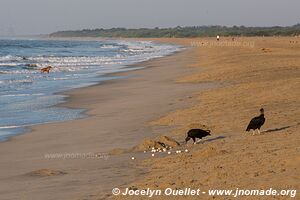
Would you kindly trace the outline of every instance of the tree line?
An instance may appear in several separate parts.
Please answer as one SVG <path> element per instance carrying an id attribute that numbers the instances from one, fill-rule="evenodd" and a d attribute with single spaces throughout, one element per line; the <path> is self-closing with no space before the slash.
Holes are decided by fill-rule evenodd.
<path id="1" fill-rule="evenodd" d="M 289 26 L 257 27 L 235 26 L 230 27 L 224 26 L 202 26 L 180 27 L 180 26 L 173 28 L 143 28 L 133 29 L 121 28 L 101 29 L 103 28 L 95 29 L 88 29 L 69 31 L 61 31 L 55 32 L 50 34 L 50 37 L 113 37 L 136 38 L 161 38 L 165 37 L 169 38 L 200 37 L 212 37 L 217 35 L 224 36 L 300 36 L 300 24 L 295 24 L 297 25 Z"/>

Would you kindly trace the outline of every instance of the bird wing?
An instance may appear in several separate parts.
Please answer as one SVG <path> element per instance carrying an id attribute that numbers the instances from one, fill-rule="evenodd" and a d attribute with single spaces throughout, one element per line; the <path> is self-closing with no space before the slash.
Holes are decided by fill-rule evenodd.
<path id="1" fill-rule="evenodd" d="M 248 131 L 248 130 L 252 129 L 256 129 L 257 127 L 261 122 L 261 121 L 260 117 L 254 117 L 254 119 L 253 117 L 248 125 L 246 130 Z"/>

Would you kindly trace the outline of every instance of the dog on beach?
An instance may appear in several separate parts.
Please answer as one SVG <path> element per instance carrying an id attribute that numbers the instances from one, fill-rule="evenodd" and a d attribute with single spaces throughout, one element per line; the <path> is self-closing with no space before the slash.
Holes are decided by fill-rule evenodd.
<path id="1" fill-rule="evenodd" d="M 191 129 L 187 132 L 187 136 L 185 140 L 186 144 L 190 139 L 193 139 L 195 145 L 196 143 L 197 145 L 196 138 L 198 138 L 201 140 L 204 137 L 212 135 L 209 133 L 212 131 L 208 130 L 196 129 Z"/>
<path id="2" fill-rule="evenodd" d="M 53 67 L 51 66 L 50 66 L 40 69 L 41 73 L 49 73 L 50 71 Z"/>

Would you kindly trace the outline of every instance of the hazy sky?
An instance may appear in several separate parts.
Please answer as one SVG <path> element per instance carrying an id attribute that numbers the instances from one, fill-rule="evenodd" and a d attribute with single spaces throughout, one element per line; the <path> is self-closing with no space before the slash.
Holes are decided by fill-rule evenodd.
<path id="1" fill-rule="evenodd" d="M 258 26 L 287 25 L 292 25 L 300 22 L 300 0 L 0 0 L 0 35 L 11 33 L 19 34 L 33 34 L 48 33 L 59 30 L 69 30 L 87 28 L 135 27 L 133 28 L 146 27 L 174 27 L 178 25 L 182 26 L 205 25 L 235 25 Z"/>

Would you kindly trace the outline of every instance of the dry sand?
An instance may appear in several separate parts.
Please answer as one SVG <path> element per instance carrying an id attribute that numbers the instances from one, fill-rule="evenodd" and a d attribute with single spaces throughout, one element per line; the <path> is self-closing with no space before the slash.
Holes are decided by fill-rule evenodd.
<path id="1" fill-rule="evenodd" d="M 245 42 L 239 46 L 216 46 L 213 38 L 204 39 L 156 39 L 156 41 L 180 44 L 189 46 L 194 41 L 201 47 L 194 47 L 173 55 L 143 63 L 138 65 L 147 67 L 146 69 L 117 74 L 121 76 L 131 76 L 127 79 L 119 80 L 69 92 L 70 100 L 62 106 L 87 108 L 88 118 L 33 127 L 33 131 L 0 144 L 0 199 L 109 199 L 109 191 L 114 187 L 125 188 L 131 186 L 138 189 L 151 188 L 156 189 L 192 187 L 204 190 L 213 189 L 258 188 L 299 189 L 299 165 L 300 73 L 300 40 L 296 38 L 237 38 L 234 42 Z M 130 148 L 139 143 L 146 137 L 154 137 L 160 135 L 168 135 L 182 142 L 188 129 L 192 127 L 200 127 L 205 125 L 213 131 L 213 135 L 201 144 L 187 146 L 191 152 L 167 156 L 150 158 L 149 154 L 130 153 L 93 159 L 44 159 L 46 153 L 93 153 L 106 152 L 115 148 Z M 257 114 L 260 107 L 264 107 L 267 120 L 261 135 L 252 136 L 244 131 L 249 120 Z M 127 197 L 117 196 L 121 199 L 145 199 L 142 197 Z M 130 160 L 131 155 L 138 157 L 135 161 Z M 202 199 L 211 199 L 213 197 L 201 196 Z M 231 38 L 221 39 L 230 42 Z M 154 199 L 167 199 L 163 196 Z M 231 199 L 226 196 L 219 199 Z M 291 40 L 299 42 L 290 44 Z M 176 197 L 177 200 L 186 197 Z"/>
<path id="2" fill-rule="evenodd" d="M 213 136 L 201 144 L 188 147 L 191 153 L 169 156 L 165 158 L 149 159 L 140 164 L 151 169 L 144 179 L 133 183 L 128 186 L 137 189 L 159 189 L 163 190 L 169 187 L 178 189 L 188 187 L 208 191 L 208 189 L 233 189 L 237 188 L 246 189 L 297 189 L 299 193 L 300 179 L 300 160 L 299 149 L 300 140 L 299 131 L 300 121 L 300 38 L 236 38 L 235 42 L 241 42 L 242 46 L 216 46 L 213 39 L 182 39 L 158 40 L 163 42 L 198 43 L 201 47 L 195 47 L 194 51 L 197 61 L 186 66 L 195 69 L 199 68 L 199 72 L 177 79 L 177 83 L 197 83 L 218 82 L 221 87 L 202 92 L 194 96 L 195 104 L 189 108 L 179 109 L 152 122 L 151 125 L 161 125 L 178 127 L 167 135 L 177 138 L 184 137 L 183 133 L 193 126 L 207 125 L 213 132 Z M 258 115 L 261 107 L 265 108 L 266 121 L 261 134 L 253 136 L 245 132 L 246 126 L 251 118 Z M 200 199 L 233 199 L 229 196 L 215 197 L 205 195 L 201 195 Z M 262 199 L 286 199 L 290 197 L 272 197 L 268 196 Z M 117 196 L 121 199 L 143 199 L 140 198 Z M 165 195 L 151 199 L 168 199 Z M 223 38 L 222 42 L 226 41 L 230 44 L 231 38 Z M 183 197 L 177 196 L 176 199 L 188 199 L 193 197 Z M 255 197 L 245 197 L 242 199 L 259 199 Z M 297 43 L 289 41 L 298 41 Z"/>

